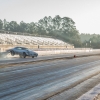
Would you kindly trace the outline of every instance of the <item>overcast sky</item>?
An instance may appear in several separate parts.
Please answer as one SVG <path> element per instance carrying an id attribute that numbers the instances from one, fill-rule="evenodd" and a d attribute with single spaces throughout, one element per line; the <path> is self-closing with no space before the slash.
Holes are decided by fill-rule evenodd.
<path id="1" fill-rule="evenodd" d="M 0 0 L 0 18 L 1 20 L 6 19 L 8 21 L 17 21 L 19 23 L 21 21 L 23 21 L 27 23 L 34 22 L 38 22 L 38 20 L 44 18 L 42 17 L 48 16 L 55 17 L 56 15 L 60 15 L 62 17 L 68 17 L 72 18 L 75 23 L 76 28 L 78 29 L 80 33 L 89 33 L 94 34 L 92 33 L 100 34 L 100 0 Z"/>

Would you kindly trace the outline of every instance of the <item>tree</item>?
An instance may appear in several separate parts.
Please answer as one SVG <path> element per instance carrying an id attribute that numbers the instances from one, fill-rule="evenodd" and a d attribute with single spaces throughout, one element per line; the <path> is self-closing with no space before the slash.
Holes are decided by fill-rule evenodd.
<path id="1" fill-rule="evenodd" d="M 0 20 L 0 31 L 3 27 L 3 23 L 1 19 Z"/>
<path id="2" fill-rule="evenodd" d="M 11 21 L 8 26 L 8 29 L 6 29 L 14 32 L 19 32 L 19 26 L 16 21 Z"/>
<path id="3" fill-rule="evenodd" d="M 53 19 L 53 26 L 55 30 L 59 30 L 62 23 L 61 22 L 62 19 L 61 18 L 59 15 L 56 15 Z"/>
<path id="4" fill-rule="evenodd" d="M 21 21 L 20 24 L 20 32 L 27 32 L 28 24 L 24 23 L 26 22 Z"/>
<path id="5" fill-rule="evenodd" d="M 28 24 L 28 32 L 32 34 L 36 33 L 37 31 L 37 29 L 36 31 L 37 27 L 35 23 L 34 22 L 30 22 L 32 23 Z"/>

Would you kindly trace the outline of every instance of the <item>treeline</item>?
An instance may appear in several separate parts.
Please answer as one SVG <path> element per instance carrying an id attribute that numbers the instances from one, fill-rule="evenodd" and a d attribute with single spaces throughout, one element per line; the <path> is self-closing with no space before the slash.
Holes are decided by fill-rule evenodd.
<path id="1" fill-rule="evenodd" d="M 80 33 L 80 37 L 82 42 L 82 47 L 87 47 L 96 49 L 100 49 L 100 35 L 98 34 L 90 34 L 82 33 L 81 35 Z"/>
<path id="2" fill-rule="evenodd" d="M 33 22 L 29 23 L 26 23 L 22 21 L 19 24 L 15 21 L 7 22 L 4 18 L 3 22 L 1 19 L 0 22 L 0 29 L 2 29 L 6 31 L 18 32 L 27 33 L 33 34 L 36 35 L 41 35 L 52 36 L 52 37 L 60 39 L 71 44 L 74 44 L 75 47 L 80 47 L 81 45 L 81 41 L 79 36 L 79 32 L 77 30 L 75 26 L 75 22 L 70 18 L 68 17 L 64 17 L 62 18 L 58 15 L 53 18 L 51 16 L 47 17 L 43 17 L 45 18 L 39 20 L 37 23 Z"/>
<path id="3" fill-rule="evenodd" d="M 51 16 L 47 17 L 46 15 L 43 19 L 41 19 L 37 22 L 26 23 L 22 21 L 18 24 L 16 21 L 12 21 L 10 22 L 6 21 L 6 20 L 5 18 L 2 22 L 2 20 L 0 20 L 0 30 L 9 31 L 15 32 L 28 33 L 33 35 L 50 36 L 54 38 L 56 38 L 62 40 L 71 44 L 74 44 L 75 47 L 89 47 L 91 46 L 93 48 L 100 48 L 99 44 L 100 42 L 100 35 L 94 35 L 96 34 L 92 35 L 83 33 L 84 34 L 79 34 L 78 30 L 76 28 L 75 23 L 71 18 L 67 17 L 63 17 L 63 18 L 58 15 L 53 18 Z"/>

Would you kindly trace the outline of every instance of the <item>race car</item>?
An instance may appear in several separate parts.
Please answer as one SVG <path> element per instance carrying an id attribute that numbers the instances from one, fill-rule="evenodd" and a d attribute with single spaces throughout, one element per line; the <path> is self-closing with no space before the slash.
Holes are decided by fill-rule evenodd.
<path id="1" fill-rule="evenodd" d="M 26 58 L 26 56 L 31 56 L 33 58 L 38 56 L 38 53 L 34 52 L 34 51 L 24 47 L 15 47 L 6 51 L 9 52 L 10 52 L 12 56 L 17 55 L 21 56 L 19 57 L 22 58 Z"/>

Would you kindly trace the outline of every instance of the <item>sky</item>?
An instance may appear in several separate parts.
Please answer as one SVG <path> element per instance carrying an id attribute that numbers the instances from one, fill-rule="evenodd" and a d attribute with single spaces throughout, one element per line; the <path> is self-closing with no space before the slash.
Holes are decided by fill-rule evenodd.
<path id="1" fill-rule="evenodd" d="M 6 19 L 8 22 L 13 21 L 17 21 L 18 23 L 22 21 L 26 22 L 27 23 L 34 22 L 38 22 L 38 20 L 39 20 L 45 17 L 45 16 L 49 16 L 54 17 L 57 15 L 59 15 L 61 17 L 68 17 L 72 19 L 75 23 L 76 29 L 80 31 L 78 32 L 81 33 L 100 34 L 100 4 L 100 0 L 0 0 L 0 19 L 2 20 Z"/>

